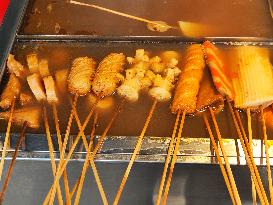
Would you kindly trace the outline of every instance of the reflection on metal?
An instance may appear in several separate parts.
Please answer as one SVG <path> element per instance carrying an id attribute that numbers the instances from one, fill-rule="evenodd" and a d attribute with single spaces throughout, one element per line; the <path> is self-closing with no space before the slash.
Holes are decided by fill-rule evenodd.
<path id="1" fill-rule="evenodd" d="M 215 160 L 211 160 L 211 156 L 210 145 L 210 140 L 207 138 L 186 138 L 184 137 L 181 142 L 177 160 L 177 163 L 188 163 L 209 164 L 214 163 Z M 101 150 L 97 155 L 96 160 L 101 161 L 129 161 L 135 145 L 137 137 L 128 136 L 109 136 L 106 140 Z M 143 145 L 136 161 L 145 162 L 164 162 L 166 156 L 170 138 L 166 137 L 154 137 L 148 136 L 144 138 Z M 49 153 L 47 149 L 47 143 L 45 138 L 41 133 L 41 136 L 29 134 L 27 135 L 26 148 L 27 151 L 21 151 L 18 156 L 18 160 L 49 160 Z M 235 139 L 224 139 L 223 142 L 230 163 L 237 166 L 237 156 L 235 143 Z M 264 165 L 266 160 L 261 160 L 261 156 L 265 157 L 265 153 L 261 153 L 262 148 L 261 144 L 261 140 L 253 140 L 253 151 L 254 159 L 257 165 Z M 75 160 L 84 161 L 86 152 L 79 152 L 75 151 L 74 156 L 70 159 Z M 246 165 L 245 156 L 239 140 L 238 141 L 240 156 L 240 165 Z M 18 137 L 15 133 L 12 137 L 11 148 L 15 146 Z M 271 164 L 273 164 L 273 146 L 270 146 L 269 153 L 271 158 L 270 159 Z M 7 158 L 11 158 L 14 150 L 8 150 Z M 55 151 L 55 156 L 58 161 L 59 153 Z M 57 142 L 54 141 L 56 139 L 53 134 L 53 141 L 57 148 Z M 3 141 L 4 134 L 0 134 L 1 141 Z M 269 144 L 273 145 L 273 140 L 269 140 Z M 95 142 L 100 138 L 96 135 Z M 262 164 L 259 163 L 263 161 Z"/>

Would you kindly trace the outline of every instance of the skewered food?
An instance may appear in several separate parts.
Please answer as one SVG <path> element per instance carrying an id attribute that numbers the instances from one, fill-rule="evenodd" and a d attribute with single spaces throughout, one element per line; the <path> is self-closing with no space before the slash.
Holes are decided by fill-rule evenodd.
<path id="1" fill-rule="evenodd" d="M 106 97 L 100 100 L 99 101 L 96 105 L 96 109 L 100 111 L 104 111 L 111 110 L 114 106 L 114 100 L 112 96 L 107 96 L 109 97 Z M 96 96 L 92 94 L 88 94 L 88 99 L 89 103 L 91 106 L 92 107 L 96 102 L 97 101 L 97 97 Z"/>
<path id="2" fill-rule="evenodd" d="M 151 96 L 159 101 L 166 101 L 170 99 L 171 97 L 171 91 L 174 87 L 174 84 L 181 71 L 180 70 L 180 69 L 176 67 L 176 64 L 174 64 L 173 67 L 167 67 L 162 75 L 157 74 L 154 80 L 153 86 L 149 91 L 149 95 L 151 95 Z"/>
<path id="3" fill-rule="evenodd" d="M 119 82 L 123 81 L 124 77 L 119 73 L 122 72 L 124 68 L 123 67 L 125 63 L 125 55 L 122 53 L 111 53 L 102 60 L 99 65 L 94 78 L 92 85 L 92 89 L 94 93 L 98 96 L 104 97 L 110 95 L 114 93 L 119 83 Z"/>
<path id="4" fill-rule="evenodd" d="M 15 110 L 13 115 L 12 122 L 20 126 L 21 126 L 25 123 L 23 122 L 27 122 L 28 127 L 33 128 L 39 128 L 40 126 L 41 112 L 41 108 L 38 106 L 34 106 L 36 107 L 27 107 Z M 10 115 L 10 111 L 5 111 L 7 112 L 0 112 L 0 118 L 6 119 L 7 121 Z"/>
<path id="5" fill-rule="evenodd" d="M 196 108 L 197 99 L 198 91 L 199 93 L 200 82 L 202 78 L 205 65 L 204 57 L 202 48 L 200 44 L 195 44 L 188 47 L 186 51 L 185 64 L 183 69 L 180 75 L 175 92 L 174 98 L 173 102 L 171 106 L 171 111 L 176 114 L 180 110 L 185 111 L 188 113 L 194 113 Z"/>
<path id="6" fill-rule="evenodd" d="M 27 62 L 30 73 L 38 73 L 39 71 L 39 64 L 38 57 L 37 53 L 33 53 L 28 55 L 27 56 Z"/>
<path id="7" fill-rule="evenodd" d="M 222 95 L 228 97 L 229 101 L 234 99 L 234 92 L 231 81 L 228 78 L 228 73 L 224 64 L 221 59 L 220 54 L 218 50 L 211 42 L 207 41 L 206 40 L 203 44 L 203 45 L 205 52 L 206 62 L 208 65 L 210 69 L 210 71 L 212 75 L 213 81 L 216 88 Z"/>
<path id="8" fill-rule="evenodd" d="M 160 54 L 160 58 L 161 58 L 163 62 L 169 62 L 173 59 L 176 59 L 178 62 L 180 59 L 180 54 L 178 52 L 170 50 L 166 51 L 165 51 Z"/>
<path id="9" fill-rule="evenodd" d="M 21 106 L 25 106 L 33 104 L 35 101 L 31 93 L 30 92 L 22 91 L 20 94 L 19 101 Z"/>
<path id="10" fill-rule="evenodd" d="M 161 32 L 165 32 L 170 28 L 166 22 L 160 21 L 152 21 L 154 22 L 147 23 L 147 28 L 152 31 Z"/>
<path id="11" fill-rule="evenodd" d="M 129 101 L 134 102 L 138 100 L 140 90 L 148 88 L 152 85 L 152 81 L 155 76 L 153 72 L 149 70 L 153 62 L 150 61 L 149 56 L 145 53 L 144 49 L 138 49 L 137 48 L 136 53 L 134 58 L 130 57 L 127 57 L 127 60 L 131 66 L 128 70 L 127 68 L 126 72 L 125 79 L 120 87 L 118 87 L 117 92 L 120 96 L 124 97 Z"/>
<path id="12" fill-rule="evenodd" d="M 16 60 L 15 61 L 14 55 L 10 54 L 9 54 L 7 62 L 7 66 L 9 73 L 13 73 L 14 74 L 18 77 L 20 78 L 24 77 L 24 76 L 27 72 L 26 70 L 21 63 Z"/>
<path id="13" fill-rule="evenodd" d="M 67 80 L 69 72 L 69 70 L 68 69 L 65 69 L 61 70 L 57 70 L 55 73 L 56 86 L 59 92 L 64 93 L 66 93 L 67 89 Z"/>
<path id="14" fill-rule="evenodd" d="M 73 94 L 77 94 L 81 96 L 85 95 L 90 91 L 92 83 L 92 79 L 94 78 L 96 62 L 91 58 L 87 57 L 79 57 L 74 60 L 72 66 L 71 70 L 68 77 L 68 90 Z"/>
<path id="15" fill-rule="evenodd" d="M 40 75 L 37 73 L 35 73 L 27 77 L 27 81 L 30 88 L 35 97 L 38 101 L 45 101 L 46 99 L 46 95 L 44 90 L 44 86 L 41 79 Z"/>
<path id="16" fill-rule="evenodd" d="M 212 78 L 210 74 L 208 69 L 206 69 L 204 73 L 203 77 L 201 81 L 200 87 L 197 100 L 197 106 L 196 108 L 197 112 L 201 112 L 205 111 L 208 107 L 210 107 L 215 110 L 215 112 L 221 111 L 223 109 L 224 105 L 224 99 L 222 95 L 216 90 L 213 84 Z"/>
<path id="17" fill-rule="evenodd" d="M 45 86 L 47 101 L 50 103 L 58 103 L 58 99 L 57 95 L 56 88 L 54 80 L 52 76 L 46 76 L 48 77 L 44 77 L 43 80 Z"/>
<path id="18" fill-rule="evenodd" d="M 232 83 L 234 88 L 235 94 L 235 100 L 234 98 L 235 107 L 240 108 L 255 108 L 259 106 L 266 107 L 273 103 L 273 79 L 272 66 L 270 62 L 269 53 L 267 49 L 250 46 L 242 46 L 235 49 L 234 56 L 235 60 L 231 62 L 235 64 L 232 67 L 234 73 L 234 77 L 232 79 Z"/>
<path id="19" fill-rule="evenodd" d="M 48 66 L 48 60 L 44 59 L 41 59 L 39 62 L 39 72 L 42 78 L 46 77 L 50 75 L 50 72 Z"/>
<path id="20" fill-rule="evenodd" d="M 1 96 L 0 107 L 4 109 L 6 109 L 10 107 L 12 103 L 13 100 L 15 100 L 15 98 L 19 97 L 19 96 L 21 89 L 21 85 L 19 79 L 13 73 L 11 74 L 10 75 L 9 80 Z"/>

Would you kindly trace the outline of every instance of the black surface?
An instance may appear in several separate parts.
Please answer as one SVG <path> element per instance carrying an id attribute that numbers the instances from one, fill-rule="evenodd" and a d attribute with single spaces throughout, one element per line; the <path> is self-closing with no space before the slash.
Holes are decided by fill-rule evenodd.
<path id="1" fill-rule="evenodd" d="M 176 164 L 168 200 L 168 205 L 207 205 L 227 205 L 231 204 L 230 198 L 223 179 L 218 165 L 200 165 Z M 24 205 L 34 205 L 41 204 L 52 182 L 51 166 L 49 161 L 16 161 L 13 175 L 6 193 L 5 205 L 21 204 Z M 153 201 L 156 197 L 163 167 L 163 165 L 158 163 L 135 163 L 120 200 L 120 205 L 153 205 Z M 116 193 L 127 164 L 126 162 L 122 163 L 112 162 L 97 162 L 96 164 L 110 205 L 112 203 Z M 251 184 L 248 167 L 244 166 L 232 167 L 234 175 L 242 201 L 243 205 L 252 204 L 251 193 Z M 81 197 L 80 204 L 98 205 L 103 203 L 102 202 L 90 168 L 87 173 Z M 68 171 L 70 187 L 72 187 L 81 171 L 82 166 L 82 162 L 73 161 L 68 164 Z M 259 170 L 264 179 L 266 175 L 265 167 L 260 167 Z M 6 162 L 5 167 L 5 172 L 8 165 Z M 268 186 L 265 180 L 263 185 Z"/>
<path id="2" fill-rule="evenodd" d="M 0 28 L 0 68 L 3 68 L 5 64 L 7 56 L 11 49 L 16 36 L 16 33 L 18 29 L 22 19 L 22 15 L 26 7 L 28 0 L 19 0 L 21 1 L 15 0 L 11 0 L 8 8 L 6 13 L 4 17 L 2 26 Z M 0 80 L 1 80 L 4 70 L 5 69 L 1 69 L 0 74 Z"/>

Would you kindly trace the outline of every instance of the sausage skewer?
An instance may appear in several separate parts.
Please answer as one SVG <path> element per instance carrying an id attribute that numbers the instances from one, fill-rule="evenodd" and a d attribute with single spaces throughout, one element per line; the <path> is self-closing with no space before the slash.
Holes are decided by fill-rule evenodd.
<path id="1" fill-rule="evenodd" d="M 173 171 L 176 161 L 180 143 L 186 113 L 190 114 L 195 112 L 197 103 L 197 97 L 199 90 L 200 86 L 200 82 L 202 78 L 205 65 L 204 57 L 201 45 L 197 44 L 193 44 L 187 48 L 186 53 L 185 60 L 185 64 L 183 69 L 179 77 L 175 92 L 173 101 L 171 107 L 171 111 L 177 114 L 178 121 L 181 116 L 182 117 L 177 138 L 173 142 L 169 144 L 169 149 L 175 146 L 170 166 L 169 173 L 165 187 L 164 193 L 163 195 L 162 204 L 166 203 L 171 182 Z M 167 172 L 163 170 L 163 176 L 162 174 L 161 185 L 165 179 Z M 165 161 L 164 167 L 168 166 L 169 162 Z M 157 199 L 157 203 L 160 203 L 161 198 Z M 159 192 L 159 197 L 161 197 L 161 193 Z M 174 126 L 174 130 L 177 128 Z M 161 192 L 161 187 L 159 191 Z"/>

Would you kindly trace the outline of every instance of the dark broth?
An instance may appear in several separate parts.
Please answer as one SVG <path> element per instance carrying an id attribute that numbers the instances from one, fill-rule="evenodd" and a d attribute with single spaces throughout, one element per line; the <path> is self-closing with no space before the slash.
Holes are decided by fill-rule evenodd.
<path id="1" fill-rule="evenodd" d="M 40 57 L 49 59 L 49 65 L 52 73 L 57 70 L 66 68 L 69 69 L 74 58 L 81 56 L 91 56 L 99 62 L 103 57 L 112 52 L 122 52 L 128 56 L 134 56 L 135 50 L 139 48 L 143 48 L 148 51 L 153 56 L 159 54 L 163 51 L 170 50 L 174 50 L 182 55 L 187 45 L 174 43 L 163 43 L 159 44 L 155 43 L 148 44 L 132 43 L 96 43 L 92 42 L 86 43 L 81 43 L 71 42 L 67 43 L 57 42 L 35 43 L 16 43 L 13 49 L 13 53 L 19 61 L 26 65 L 25 58 L 27 54 L 34 51 L 38 53 Z M 119 136 L 136 136 L 140 134 L 143 125 L 152 103 L 152 99 L 144 94 L 142 94 L 138 102 L 134 103 L 127 102 L 115 121 L 108 135 Z M 174 125 L 175 117 L 169 110 L 170 102 L 158 104 L 146 134 L 148 136 L 159 136 L 163 137 L 170 136 Z M 207 137 L 207 133 L 202 118 L 197 116 L 187 116 L 183 132 L 183 136 L 188 137 Z M 223 138 L 233 138 L 237 136 L 232 120 L 231 115 L 226 109 L 225 105 L 225 109 L 217 115 L 218 121 Z M 58 111 L 62 133 L 64 134 L 71 107 L 67 97 L 70 95 L 64 95 L 58 107 Z M 112 115 L 115 109 L 114 108 L 108 112 L 100 113 L 96 134 L 101 134 L 104 130 Z M 80 97 L 77 105 L 77 109 L 82 122 L 82 124 L 91 107 L 87 102 L 85 97 Z M 261 133 L 260 123 L 257 121 L 258 117 L 253 114 L 253 136 L 260 139 Z M 50 107 L 48 107 L 49 113 L 50 125 L 52 132 L 55 132 L 53 120 Z M 232 53 L 233 47 L 221 46 L 222 51 L 226 53 Z M 0 131 L 5 133 L 6 127 L 6 122 L 0 121 Z M 77 135 L 78 129 L 74 121 L 71 132 Z M 44 133 L 44 128 L 42 124 L 40 130 L 30 130 L 30 132 L 37 133 Z M 114 95 L 115 108 L 119 104 L 120 100 L 118 96 Z M 85 133 L 89 135 L 91 127 L 91 120 L 86 129 Z M 20 127 L 12 128 L 12 132 L 19 132 Z M 246 121 L 245 113 L 242 112 L 243 121 L 245 125 Z M 272 130 L 269 130 L 269 139 L 273 136 Z M 5 81 L 3 81 L 1 87 L 3 88 Z"/>
<path id="2" fill-rule="evenodd" d="M 267 0 L 198 0 L 185 0 L 181 1 L 173 0 L 139 0 L 135 1 L 121 0 L 110 1 L 108 0 L 82 0 L 80 2 L 91 3 L 152 20 L 157 20 L 164 21 L 171 25 L 178 26 L 176 21 L 188 21 L 208 25 L 212 28 L 206 32 L 203 36 L 240 36 L 263 37 L 273 37 L 273 24 Z M 55 1 L 49 0 L 31 0 L 21 31 L 22 34 L 77 34 L 107 36 L 145 36 L 168 35 L 181 36 L 181 31 L 172 29 L 163 33 L 149 31 L 146 27 L 146 23 L 140 22 L 91 8 L 68 4 L 66 0 L 59 0 Z"/>

